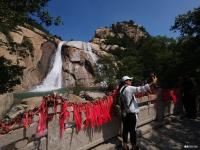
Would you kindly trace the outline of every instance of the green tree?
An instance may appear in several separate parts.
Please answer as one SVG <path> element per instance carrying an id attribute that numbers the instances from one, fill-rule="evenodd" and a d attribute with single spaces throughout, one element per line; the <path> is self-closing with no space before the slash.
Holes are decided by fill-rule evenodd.
<path id="1" fill-rule="evenodd" d="M 23 73 L 23 69 L 25 68 L 16 65 L 12 65 L 12 62 L 10 60 L 3 58 L 5 57 L 0 57 L 0 84 L 1 82 L 0 87 L 0 94 L 7 92 L 13 91 L 12 90 L 13 86 L 18 85 L 16 84 L 20 84 L 20 80 Z"/>
<path id="2" fill-rule="evenodd" d="M 138 29 L 138 26 L 132 22 L 125 22 L 121 23 L 117 23 L 112 25 L 111 29 L 114 30 L 115 36 L 109 37 L 105 40 L 105 44 L 112 45 L 119 45 L 119 48 L 111 51 L 115 59 L 117 66 L 116 74 L 116 78 L 119 79 L 124 75 L 134 76 L 134 84 L 140 83 L 148 77 L 151 72 L 155 72 L 159 77 L 160 80 L 163 87 L 168 87 L 172 86 L 173 82 L 171 82 L 176 73 L 176 66 L 179 61 L 176 57 L 180 55 L 176 47 L 176 40 L 163 36 L 158 36 L 154 37 L 148 34 L 145 29 L 142 30 L 147 36 L 136 42 L 133 39 L 133 37 L 126 36 L 126 35 L 122 37 L 116 36 L 119 33 L 123 33 L 123 25 L 127 23 L 130 27 Z"/>
<path id="3" fill-rule="evenodd" d="M 200 40 L 200 6 L 192 11 L 188 11 L 187 13 L 180 15 L 177 17 L 176 17 L 174 25 L 171 28 L 171 30 L 175 31 L 179 31 L 181 35 L 178 42 L 177 47 L 179 51 L 179 63 L 177 67 L 177 68 L 181 74 L 188 73 L 190 73 L 194 75 L 199 74 L 198 71 L 200 68 L 200 59 L 199 61 L 200 55 L 200 44 L 199 46 Z"/>
<path id="4" fill-rule="evenodd" d="M 171 28 L 171 30 L 178 31 L 181 33 L 181 36 L 186 37 L 196 37 L 200 38 L 200 7 L 197 8 L 192 11 L 188 11 L 187 13 L 180 15 L 176 17 L 174 25 Z"/>
<path id="5" fill-rule="evenodd" d="M 117 69 L 114 57 L 109 56 L 105 56 L 101 58 L 100 58 L 97 63 L 99 64 L 96 67 L 95 74 L 96 78 L 96 82 L 98 83 L 102 81 L 103 81 L 108 85 L 111 87 L 113 87 L 113 86 L 116 82 L 116 75 Z"/>
<path id="6" fill-rule="evenodd" d="M 143 76 L 147 77 L 151 72 L 155 72 L 158 75 L 159 79 L 160 80 L 163 87 L 168 87 L 172 86 L 173 82 L 171 82 L 173 77 L 176 73 L 175 68 L 178 61 L 177 58 L 178 53 L 176 47 L 176 42 L 174 39 L 163 36 L 157 36 L 155 37 L 150 37 L 144 41 L 139 49 L 139 53 L 140 61 L 142 61 L 143 65 L 144 65 Z"/>
<path id="7" fill-rule="evenodd" d="M 62 23 L 61 19 L 58 15 L 58 17 L 52 17 L 49 13 L 47 9 L 47 5 L 49 1 L 50 0 L 0 0 L 0 30 L 1 32 L 5 32 L 15 28 L 18 25 L 23 25 L 27 23 L 29 24 L 34 22 L 36 23 L 37 22 L 43 24 L 44 24 L 47 26 L 53 25 L 58 25 Z"/>

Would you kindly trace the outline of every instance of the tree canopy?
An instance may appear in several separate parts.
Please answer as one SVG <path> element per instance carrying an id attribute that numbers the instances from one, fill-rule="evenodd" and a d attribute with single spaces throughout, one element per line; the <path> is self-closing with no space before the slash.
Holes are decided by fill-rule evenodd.
<path id="1" fill-rule="evenodd" d="M 10 30 L 14 28 L 18 25 L 23 25 L 27 23 L 30 24 L 37 24 L 37 23 L 46 25 L 47 26 L 54 25 L 58 25 L 62 23 L 61 19 L 58 15 L 58 17 L 52 17 L 49 13 L 47 9 L 47 5 L 50 0 L 0 0 L 0 31 L 4 31 L 5 32 Z"/>
<path id="2" fill-rule="evenodd" d="M 127 36 L 122 38 L 118 37 L 108 37 L 105 44 L 118 44 L 126 49 L 118 49 L 112 52 L 119 67 L 117 73 L 116 77 L 119 79 L 124 75 L 134 76 L 135 82 L 143 80 L 147 77 L 150 72 L 154 72 L 158 75 L 161 82 L 161 86 L 164 88 L 169 88 L 175 86 L 178 77 L 186 74 L 190 74 L 191 76 L 195 76 L 199 78 L 200 74 L 200 37 L 200 7 L 181 15 L 177 16 L 175 20 L 174 25 L 172 25 L 171 30 L 180 32 L 180 36 L 176 39 L 170 38 L 163 36 L 158 36 L 154 37 L 146 33 L 148 36 L 144 39 L 135 43 Z M 115 32 L 120 32 L 120 28 L 115 28 Z"/>
<path id="3" fill-rule="evenodd" d="M 169 76 L 173 76 L 176 72 L 175 69 L 177 58 L 176 40 L 163 36 L 156 36 L 156 37 L 149 35 L 145 30 L 146 38 L 141 39 L 136 42 L 133 41 L 132 37 L 125 36 L 123 37 L 108 37 L 105 42 L 107 44 L 114 45 L 116 44 L 121 46 L 117 49 L 111 51 L 114 57 L 110 61 L 114 62 L 117 64 L 114 70 L 116 74 L 112 76 L 119 80 L 122 76 L 127 75 L 134 77 L 134 85 L 144 83 L 146 78 L 148 77 L 150 73 L 155 72 L 159 77 L 162 82 L 162 87 L 167 87 L 171 86 L 172 82 L 170 84 L 171 77 L 169 80 Z M 111 70 L 104 70 L 106 78 L 109 71 Z M 102 64 L 103 62 L 106 67 L 105 63 L 108 63 L 109 61 L 100 61 Z M 118 28 L 117 32 L 120 32 L 120 28 Z M 111 64 L 110 62 L 110 67 L 106 68 L 112 68 Z M 114 73 L 114 71 L 110 72 Z M 115 31 L 116 33 L 116 28 Z"/>
<path id="4" fill-rule="evenodd" d="M 178 41 L 177 46 L 178 51 L 179 55 L 179 63 L 177 67 L 180 71 L 182 74 L 187 73 L 191 74 L 193 76 L 199 76 L 200 62 L 199 57 L 200 59 L 200 44 L 199 46 L 200 40 L 200 7 L 199 7 L 197 8 L 196 8 L 192 11 L 188 11 L 187 13 L 180 15 L 175 19 L 175 23 L 174 24 L 171 28 L 171 30 L 175 31 L 179 31 L 181 35 Z"/>
<path id="5" fill-rule="evenodd" d="M 0 57 L 0 84 L 1 82 L 0 87 L 0 94 L 5 93 L 3 92 L 8 92 L 12 91 L 13 86 L 18 85 L 16 84 L 20 84 L 21 78 L 21 77 L 23 74 L 23 70 L 24 68 L 17 65 L 13 65 L 11 61 L 4 58 L 5 57 Z"/>
<path id="6" fill-rule="evenodd" d="M 174 25 L 171 28 L 171 30 L 178 31 L 180 32 L 182 37 L 196 37 L 200 38 L 200 7 L 196 8 L 192 11 L 188 11 L 187 13 L 180 15 L 176 17 Z"/>

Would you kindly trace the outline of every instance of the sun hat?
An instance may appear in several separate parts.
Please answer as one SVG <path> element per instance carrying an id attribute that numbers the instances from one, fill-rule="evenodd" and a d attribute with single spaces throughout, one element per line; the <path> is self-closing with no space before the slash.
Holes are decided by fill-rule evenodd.
<path id="1" fill-rule="evenodd" d="M 124 76 L 123 75 L 122 80 L 123 82 L 127 80 L 132 80 L 133 78 L 134 77 Z"/>

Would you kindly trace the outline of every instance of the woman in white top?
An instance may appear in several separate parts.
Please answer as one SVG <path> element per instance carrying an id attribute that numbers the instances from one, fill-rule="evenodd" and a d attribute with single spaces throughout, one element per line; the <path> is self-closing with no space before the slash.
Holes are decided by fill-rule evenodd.
<path id="1" fill-rule="evenodd" d="M 124 84 L 120 89 L 120 97 L 122 97 L 121 99 L 124 109 L 123 111 L 125 112 L 123 118 L 122 116 L 123 126 L 122 136 L 123 138 L 123 148 L 126 150 L 130 149 L 129 148 L 127 144 L 128 140 L 128 134 L 130 131 L 130 141 L 132 145 L 132 149 L 134 150 L 139 148 L 136 145 L 136 128 L 137 114 L 139 111 L 138 103 L 137 102 L 135 96 L 136 93 L 144 93 L 150 91 L 155 83 L 157 82 L 157 77 L 153 76 L 151 82 L 143 86 L 137 86 L 139 87 L 133 86 L 132 85 L 132 79 L 134 78 L 127 76 L 123 76 L 122 81 Z"/>

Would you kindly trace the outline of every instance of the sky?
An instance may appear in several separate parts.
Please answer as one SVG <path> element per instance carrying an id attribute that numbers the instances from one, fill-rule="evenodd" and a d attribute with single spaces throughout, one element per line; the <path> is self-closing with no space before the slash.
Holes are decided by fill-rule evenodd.
<path id="1" fill-rule="evenodd" d="M 47 28 L 51 33 L 60 36 L 64 40 L 68 40 L 72 39 L 74 40 L 89 41 L 94 36 L 96 28 L 105 27 L 110 27 L 114 23 L 122 21 L 127 21 L 132 20 L 138 24 L 143 26 L 152 36 L 160 35 L 175 38 L 179 36 L 179 33 L 175 33 L 172 31 L 170 31 L 170 28 L 173 24 L 177 16 L 200 6 L 200 0 L 51 0 L 48 4 L 48 10 L 52 16 L 61 16 L 64 24 L 60 26 L 53 26 Z"/>

